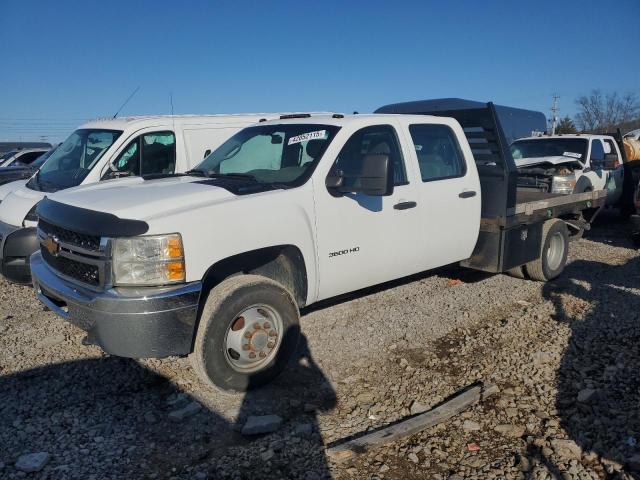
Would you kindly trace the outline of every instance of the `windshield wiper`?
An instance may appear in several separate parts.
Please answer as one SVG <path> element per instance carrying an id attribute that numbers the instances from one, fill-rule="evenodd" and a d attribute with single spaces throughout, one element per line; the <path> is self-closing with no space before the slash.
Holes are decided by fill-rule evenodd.
<path id="1" fill-rule="evenodd" d="M 201 170 L 196 169 L 192 169 L 187 171 L 183 174 L 187 175 L 206 176 L 206 172 Z"/>
<path id="2" fill-rule="evenodd" d="M 242 180 L 250 180 L 254 182 L 259 182 L 255 176 L 251 174 L 245 173 L 219 173 L 213 171 L 203 172 L 203 174 L 209 178 L 226 178 Z"/>

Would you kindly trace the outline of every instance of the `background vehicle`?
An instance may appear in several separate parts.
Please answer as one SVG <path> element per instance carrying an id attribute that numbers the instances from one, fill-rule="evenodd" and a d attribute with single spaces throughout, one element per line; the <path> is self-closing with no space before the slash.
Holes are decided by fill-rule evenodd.
<path id="1" fill-rule="evenodd" d="M 46 150 L 51 148 L 53 146 L 47 142 L 0 142 L 0 153 L 9 152 L 7 151 L 29 148 L 40 148 Z"/>
<path id="2" fill-rule="evenodd" d="M 49 150 L 45 148 L 24 148 L 26 149 L 13 150 L 0 154 L 0 168 L 4 168 L 14 166 L 25 166 L 29 165 Z"/>
<path id="3" fill-rule="evenodd" d="M 0 169 L 0 185 L 2 185 L 19 180 L 29 178 L 42 166 L 48 157 L 52 154 L 55 149 L 55 147 L 43 154 L 30 164 L 28 165 L 18 165 L 6 167 Z"/>
<path id="4" fill-rule="evenodd" d="M 607 205 L 617 205 L 622 195 L 624 174 L 623 159 L 618 145 L 613 137 L 601 135 L 569 134 L 565 135 L 542 136 L 517 139 L 511 146 L 511 153 L 518 168 L 518 187 L 538 190 L 544 192 L 563 194 L 574 193 L 596 190 L 607 190 Z"/>
<path id="5" fill-rule="evenodd" d="M 516 188 L 517 171 L 493 104 L 448 99 L 388 105 L 372 115 L 290 115 L 243 129 L 223 144 L 188 175 L 147 181 L 141 185 L 87 186 L 81 191 L 65 191 L 47 198 L 38 206 L 40 250 L 31 259 L 34 286 L 40 300 L 61 316 L 87 330 L 90 338 L 110 354 L 132 357 L 157 357 L 189 354 L 202 379 L 223 388 L 242 390 L 266 383 L 285 367 L 299 339 L 298 308 L 331 297 L 454 262 L 493 273 L 518 268 L 535 280 L 553 279 L 564 270 L 570 232 L 562 217 L 584 211 L 587 218 L 604 202 L 604 191 L 562 196 L 533 191 L 521 198 Z"/>
<path id="6" fill-rule="evenodd" d="M 47 195 L 60 190 L 101 181 L 129 177 L 127 181 L 134 183 L 143 181 L 138 177 L 160 176 L 188 170 L 198 163 L 211 151 L 243 127 L 280 114 L 241 114 L 235 115 L 125 117 L 94 121 L 82 125 L 63 142 L 29 181 L 14 182 L 0 186 L 0 273 L 10 280 L 19 283 L 28 283 L 30 279 L 28 257 L 38 249 L 35 226 L 37 221 L 36 206 Z"/>

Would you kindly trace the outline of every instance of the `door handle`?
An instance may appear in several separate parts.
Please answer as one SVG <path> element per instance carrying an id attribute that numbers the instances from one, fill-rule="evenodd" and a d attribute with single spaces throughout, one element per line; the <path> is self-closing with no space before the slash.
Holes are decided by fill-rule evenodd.
<path id="1" fill-rule="evenodd" d="M 460 199 L 461 198 L 470 198 L 476 196 L 476 192 L 474 191 L 464 191 L 459 194 Z"/>
<path id="2" fill-rule="evenodd" d="M 404 210 L 416 207 L 417 203 L 414 201 L 406 201 L 395 204 L 393 208 L 397 210 Z"/>

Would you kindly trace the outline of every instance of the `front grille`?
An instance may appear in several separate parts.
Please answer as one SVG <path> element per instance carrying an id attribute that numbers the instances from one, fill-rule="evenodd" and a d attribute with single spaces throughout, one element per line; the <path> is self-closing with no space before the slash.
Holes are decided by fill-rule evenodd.
<path id="1" fill-rule="evenodd" d="M 69 258 L 61 256 L 54 256 L 46 249 L 41 246 L 41 251 L 44 261 L 55 270 L 68 277 L 93 286 L 100 286 L 100 279 L 99 268 L 95 265 L 79 262 Z"/>
<path id="2" fill-rule="evenodd" d="M 65 229 L 56 225 L 51 224 L 40 218 L 38 226 L 44 233 L 57 237 L 59 241 L 88 250 L 98 251 L 100 248 L 100 236 L 88 235 Z"/>

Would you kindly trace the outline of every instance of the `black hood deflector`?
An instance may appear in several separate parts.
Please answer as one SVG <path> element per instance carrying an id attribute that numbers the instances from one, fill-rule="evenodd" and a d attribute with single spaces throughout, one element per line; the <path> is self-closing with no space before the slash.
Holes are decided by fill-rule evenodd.
<path id="1" fill-rule="evenodd" d="M 89 235 L 111 237 L 125 237 L 142 235 L 148 232 L 149 226 L 145 221 L 122 219 L 112 214 L 86 209 L 57 202 L 46 197 L 38 204 L 36 212 L 38 217 L 54 225 L 83 234 Z"/>

